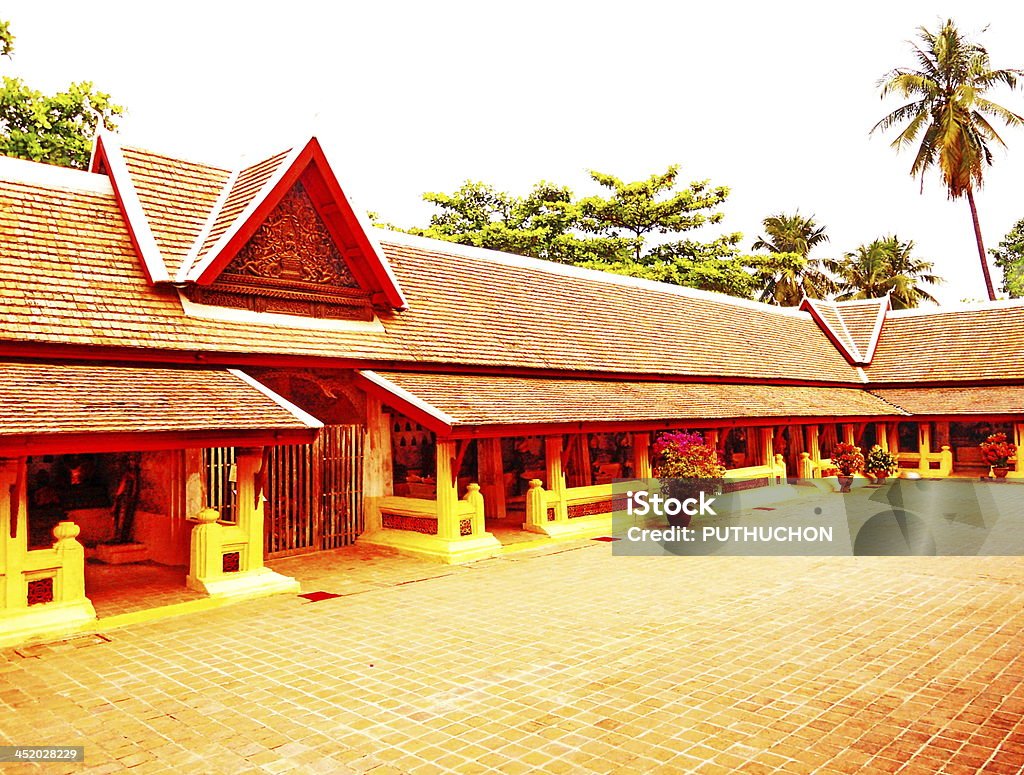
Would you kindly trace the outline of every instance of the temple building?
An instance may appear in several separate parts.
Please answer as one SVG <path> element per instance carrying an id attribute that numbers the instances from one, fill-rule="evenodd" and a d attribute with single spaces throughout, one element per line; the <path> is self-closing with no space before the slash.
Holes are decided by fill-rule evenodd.
<path id="1" fill-rule="evenodd" d="M 239 169 L 226 169 L 125 146 L 106 134 L 97 139 L 90 172 L 9 159 L 0 160 L 0 643 L 86 627 L 95 620 L 88 567 L 104 563 L 130 587 L 134 562 L 182 568 L 181 587 L 198 596 L 227 597 L 298 591 L 297 582 L 264 566 L 265 560 L 364 542 L 455 564 L 495 556 L 510 530 L 557 538 L 606 532 L 614 502 L 611 481 L 652 476 L 651 444 L 660 430 L 700 430 L 724 455 L 727 486 L 751 489 L 819 475 L 838 440 L 897 453 L 901 467 L 929 477 L 986 474 L 977 444 L 994 431 L 1024 445 L 1024 301 L 894 312 L 885 298 L 842 303 L 806 300 L 799 308 L 786 308 L 371 228 L 350 202 L 316 139 Z"/>

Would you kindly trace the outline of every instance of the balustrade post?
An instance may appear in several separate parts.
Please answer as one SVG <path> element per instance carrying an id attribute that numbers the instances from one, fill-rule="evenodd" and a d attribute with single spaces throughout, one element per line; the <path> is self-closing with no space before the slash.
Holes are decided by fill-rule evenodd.
<path id="1" fill-rule="evenodd" d="M 545 532 L 544 527 L 547 522 L 547 498 L 541 480 L 532 478 L 529 482 L 529 487 L 526 497 L 526 520 L 525 529 L 532 532 Z"/>
<path id="2" fill-rule="evenodd" d="M 484 497 L 481 491 L 481 486 L 477 483 L 470 483 L 467 487 L 467 492 L 463 499 L 473 507 L 472 528 L 472 536 L 480 536 L 485 530 L 485 513 L 486 509 Z"/>

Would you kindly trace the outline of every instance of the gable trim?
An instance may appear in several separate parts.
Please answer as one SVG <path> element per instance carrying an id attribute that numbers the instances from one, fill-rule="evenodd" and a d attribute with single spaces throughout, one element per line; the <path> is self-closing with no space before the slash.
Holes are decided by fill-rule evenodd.
<path id="1" fill-rule="evenodd" d="M 366 264 L 376 287 L 367 290 L 380 294 L 388 305 L 395 309 L 406 309 L 407 302 L 380 246 L 338 182 L 317 139 L 313 137 L 303 146 L 293 149 L 242 212 L 197 264 L 194 259 L 201 249 L 209 228 L 196 241 L 190 254 L 192 262 L 184 264 L 177 278 L 178 282 L 193 282 L 199 285 L 210 285 L 258 229 L 273 210 L 309 169 L 315 166 L 323 181 L 344 222 L 367 260 Z M 233 174 L 207 223 L 211 228 L 224 204 L 240 171 Z"/>
<path id="2" fill-rule="evenodd" d="M 846 326 L 841 314 L 836 310 L 836 315 L 842 328 L 842 333 L 838 331 L 825 319 L 815 301 L 805 296 L 800 305 L 800 309 L 809 311 L 812 317 L 833 344 L 850 364 L 854 366 L 861 366 L 866 364 Z M 845 341 L 842 334 L 845 333 Z"/>
<path id="3" fill-rule="evenodd" d="M 864 355 L 865 364 L 870 364 L 873 359 L 876 350 L 887 313 L 891 310 L 891 295 L 887 293 L 883 304 L 879 305 L 879 310 L 869 342 L 867 351 Z"/>
<path id="4" fill-rule="evenodd" d="M 109 134 L 101 131 L 97 134 L 90 166 L 91 171 L 98 172 L 101 166 L 105 168 L 119 207 L 127 225 L 130 239 L 149 282 L 153 284 L 170 282 L 171 278 L 139 199 L 119 145 Z"/>

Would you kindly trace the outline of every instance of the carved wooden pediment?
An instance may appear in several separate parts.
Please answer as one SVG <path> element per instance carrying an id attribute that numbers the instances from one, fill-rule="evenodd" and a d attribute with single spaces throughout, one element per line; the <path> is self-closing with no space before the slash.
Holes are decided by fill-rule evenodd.
<path id="1" fill-rule="evenodd" d="M 369 293 L 361 288 L 302 184 L 298 182 L 282 199 L 215 281 L 208 287 L 191 289 L 190 298 L 200 303 L 237 307 L 258 311 L 344 319 L 368 320 L 372 318 Z"/>

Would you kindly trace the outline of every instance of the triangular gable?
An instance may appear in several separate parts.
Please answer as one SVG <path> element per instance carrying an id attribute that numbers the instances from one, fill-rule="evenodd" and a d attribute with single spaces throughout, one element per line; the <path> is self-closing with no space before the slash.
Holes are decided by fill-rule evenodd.
<path id="1" fill-rule="evenodd" d="M 873 299 L 839 302 L 816 300 L 804 297 L 799 309 L 808 311 L 829 339 L 852 365 L 864 366 L 870 364 L 879 339 L 886 312 L 891 308 L 889 297 Z"/>
<path id="2" fill-rule="evenodd" d="M 143 269 L 150 283 L 170 282 L 171 277 L 141 203 L 119 145 L 110 135 L 102 131 L 97 134 L 89 171 L 108 175 L 120 209 L 127 225 L 131 242 L 142 264 Z"/>
<path id="3" fill-rule="evenodd" d="M 238 268 L 236 260 L 244 250 L 253 251 L 252 241 L 273 215 L 280 226 L 288 218 L 282 217 L 281 207 L 289 208 L 294 218 L 298 210 L 305 209 L 317 217 L 308 223 L 311 232 L 327 234 L 346 271 L 337 270 L 336 275 L 351 277 L 357 287 L 369 294 L 373 305 L 404 309 L 406 301 L 382 251 L 342 190 L 317 139 L 313 138 L 303 147 L 267 160 L 239 172 L 225 187 L 225 192 L 197 243 L 193 262 L 184 264 L 176 281 L 206 287 L 212 287 L 230 267 Z M 330 251 L 319 250 L 321 259 Z M 317 236 L 318 247 L 325 248 Z"/>

